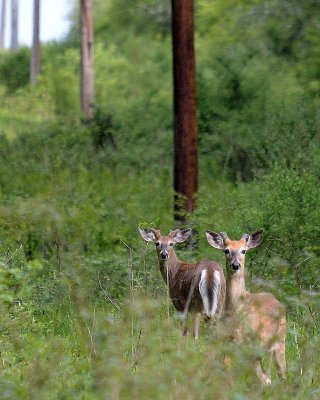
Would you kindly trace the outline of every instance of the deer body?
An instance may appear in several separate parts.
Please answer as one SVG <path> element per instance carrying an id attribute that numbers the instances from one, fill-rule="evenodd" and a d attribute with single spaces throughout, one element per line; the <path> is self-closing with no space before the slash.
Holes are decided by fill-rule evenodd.
<path id="1" fill-rule="evenodd" d="M 224 232 L 219 234 L 208 231 L 206 233 L 209 244 L 224 251 L 226 255 L 226 267 L 227 271 L 226 284 L 226 307 L 225 314 L 234 339 L 240 345 L 249 338 L 253 338 L 261 343 L 267 352 L 275 357 L 276 365 L 279 374 L 284 380 L 286 367 L 285 352 L 286 324 L 286 313 L 285 308 L 271 293 L 251 293 L 246 290 L 244 269 L 245 261 L 245 254 L 248 249 L 258 246 L 262 240 L 262 230 L 251 235 L 244 234 L 240 241 L 231 241 Z M 265 373 L 262 368 L 261 359 L 257 359 L 255 365 L 256 372 L 262 384 L 271 384 L 271 377 Z"/>
<path id="2" fill-rule="evenodd" d="M 191 230 L 177 230 L 170 232 L 168 236 L 161 236 L 159 231 L 152 229 L 139 229 L 141 236 L 148 241 L 153 241 L 156 245 L 159 260 L 160 272 L 169 289 L 169 294 L 175 309 L 186 317 L 188 310 L 191 314 L 194 321 L 194 337 L 197 339 L 199 335 L 199 318 L 202 313 L 207 320 L 212 319 L 222 314 L 224 308 L 225 288 L 225 280 L 221 266 L 217 263 L 205 260 L 194 264 L 187 263 L 179 260 L 174 251 L 173 247 L 175 243 L 180 243 L 187 239 L 190 234 Z M 187 329 L 184 325 L 183 335 L 187 335 Z"/>
<path id="3" fill-rule="evenodd" d="M 180 261 L 176 256 L 174 261 L 168 260 L 164 262 L 160 261 L 160 271 L 165 282 L 168 284 L 170 297 L 176 310 L 183 313 L 188 300 L 190 290 L 194 286 L 193 294 L 191 296 L 189 304 L 188 311 L 193 312 L 201 312 L 206 314 L 210 318 L 215 316 L 216 312 L 222 310 L 222 297 L 219 298 L 219 290 L 221 286 L 221 272 L 218 264 L 210 261 L 201 261 L 195 265 Z M 208 291 L 207 295 L 204 292 L 205 280 L 206 278 L 211 285 L 208 285 Z M 207 296 L 207 307 L 203 304 L 206 297 Z M 204 296 L 201 296 L 201 289 L 202 285 Z"/>

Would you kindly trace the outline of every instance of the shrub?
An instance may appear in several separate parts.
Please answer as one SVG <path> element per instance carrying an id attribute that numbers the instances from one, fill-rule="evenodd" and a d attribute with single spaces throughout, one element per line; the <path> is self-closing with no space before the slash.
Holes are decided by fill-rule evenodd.
<path id="1" fill-rule="evenodd" d="M 25 86 L 29 83 L 29 79 L 30 73 L 29 74 L 30 62 L 30 52 L 29 48 L 25 47 L 21 47 L 18 51 L 14 52 L 1 52 L 0 71 L 0 83 L 4 85 L 7 89 L 8 94 L 13 94 L 16 90 Z"/>
<path id="2" fill-rule="evenodd" d="M 270 279 L 276 279 L 278 285 L 282 287 L 287 294 L 320 289 L 318 278 L 318 265 L 320 261 L 320 248 L 316 240 L 319 235 L 319 227 L 316 222 L 320 217 L 320 213 L 318 205 L 320 200 L 320 193 L 318 187 L 318 177 L 308 172 L 302 172 L 277 167 L 261 181 L 256 181 L 250 189 L 241 187 L 240 208 L 238 217 L 239 225 L 241 217 L 243 226 L 250 230 L 264 227 L 266 235 L 264 250 L 259 252 L 259 260 L 255 274 Z"/>

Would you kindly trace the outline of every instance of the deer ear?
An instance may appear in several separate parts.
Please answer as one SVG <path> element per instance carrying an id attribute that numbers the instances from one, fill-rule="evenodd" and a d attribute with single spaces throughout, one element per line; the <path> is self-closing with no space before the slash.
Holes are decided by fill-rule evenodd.
<path id="1" fill-rule="evenodd" d="M 214 232 L 207 230 L 206 233 L 207 240 L 210 245 L 215 248 L 222 250 L 225 248 L 224 237 L 227 234 L 224 234 L 224 236 L 222 234 Z"/>
<path id="2" fill-rule="evenodd" d="M 263 230 L 260 230 L 250 235 L 246 235 L 246 244 L 248 248 L 248 249 L 258 247 L 256 246 L 260 245 L 263 239 Z M 244 238 L 244 235 L 243 236 Z"/>
<path id="3" fill-rule="evenodd" d="M 188 228 L 190 229 L 185 229 L 179 230 L 181 229 L 176 229 L 175 231 L 171 231 L 169 234 L 176 243 L 181 243 L 183 242 L 190 236 L 192 229 Z"/>
<path id="4" fill-rule="evenodd" d="M 139 232 L 143 239 L 148 242 L 156 242 L 158 239 L 160 235 L 160 232 L 154 229 L 150 228 L 147 229 L 139 228 Z"/>

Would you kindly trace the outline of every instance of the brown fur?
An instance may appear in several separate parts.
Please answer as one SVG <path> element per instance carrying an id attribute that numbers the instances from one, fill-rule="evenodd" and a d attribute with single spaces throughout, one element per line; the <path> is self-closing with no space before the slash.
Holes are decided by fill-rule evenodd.
<path id="1" fill-rule="evenodd" d="M 170 297 L 176 310 L 180 312 L 184 312 L 190 291 L 191 289 L 192 293 L 190 303 L 187 311 L 193 312 L 204 313 L 202 301 L 199 290 L 199 284 L 202 271 L 206 269 L 208 276 L 208 281 L 213 283 L 214 275 L 213 276 L 214 271 L 220 272 L 221 280 L 221 292 L 218 303 L 217 314 L 219 315 L 223 312 L 225 293 L 225 282 L 222 267 L 216 262 L 206 260 L 198 262 L 197 264 L 192 264 L 180 261 L 173 251 L 169 259 L 164 261 L 159 260 L 161 274 L 165 282 L 167 283 L 167 272 L 168 270 L 169 286 L 169 291 Z M 209 286 L 209 291 L 213 288 Z"/>
<path id="2" fill-rule="evenodd" d="M 168 284 L 170 297 L 174 306 L 178 312 L 184 313 L 184 318 L 189 311 L 194 319 L 194 336 L 198 339 L 199 317 L 200 314 L 205 314 L 204 305 L 199 289 L 199 285 L 202 271 L 206 270 L 208 284 L 207 288 L 209 296 L 210 306 L 213 300 L 213 289 L 215 281 L 214 271 L 220 272 L 220 292 L 218 296 L 216 315 L 219 316 L 223 314 L 225 297 L 225 280 L 222 267 L 216 262 L 206 260 L 193 264 L 187 263 L 179 260 L 176 255 L 173 247 L 173 243 L 180 243 L 186 239 L 191 231 L 186 232 L 178 230 L 170 232 L 168 236 L 161 236 L 160 231 L 150 229 L 148 230 L 140 230 L 141 236 L 146 240 L 158 243 L 157 250 L 159 261 L 160 271 L 164 281 Z M 168 258 L 164 259 L 160 255 L 165 252 Z M 186 327 L 184 327 L 184 334 L 188 333 Z M 207 319 L 212 318 L 206 315 Z"/>

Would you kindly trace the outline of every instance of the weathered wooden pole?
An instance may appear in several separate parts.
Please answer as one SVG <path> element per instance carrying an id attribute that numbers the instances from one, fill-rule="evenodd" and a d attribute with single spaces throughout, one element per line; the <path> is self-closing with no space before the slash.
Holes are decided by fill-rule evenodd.
<path id="1" fill-rule="evenodd" d="M 30 76 L 30 83 L 33 85 L 37 85 L 38 79 L 40 72 L 40 0 L 34 0 L 33 11 L 33 34 L 32 53 L 31 57 Z"/>
<path id="2" fill-rule="evenodd" d="M 87 119 L 92 119 L 93 113 L 94 90 L 93 81 L 93 40 L 94 36 L 93 29 L 92 0 L 81 0 L 81 70 L 81 99 L 82 111 Z"/>
<path id="3" fill-rule="evenodd" d="M 6 0 L 2 0 L 1 12 L 0 27 L 0 48 L 5 48 L 5 37 L 6 19 Z"/>
<path id="4" fill-rule="evenodd" d="M 14 51 L 18 50 L 19 45 L 18 42 L 18 0 L 11 0 L 11 43 L 10 48 L 13 52 Z"/>
<path id="5" fill-rule="evenodd" d="M 174 212 L 175 220 L 181 223 L 187 223 L 187 215 L 192 213 L 195 208 L 195 198 L 198 188 L 197 134 L 196 111 L 196 89 L 195 66 L 194 37 L 193 14 L 193 0 L 172 0 L 172 32 L 173 54 L 174 108 L 174 189 L 175 193 L 174 206 Z"/>

